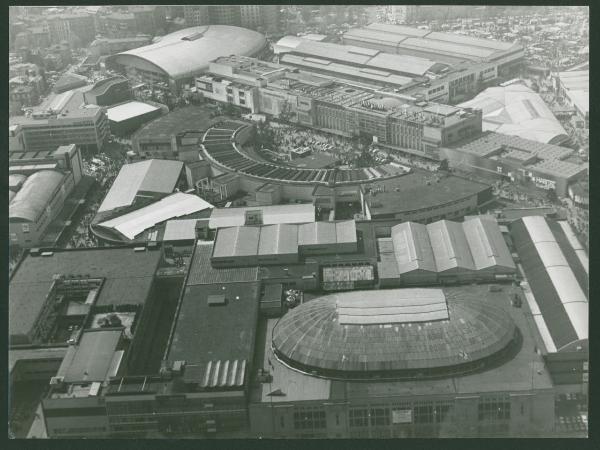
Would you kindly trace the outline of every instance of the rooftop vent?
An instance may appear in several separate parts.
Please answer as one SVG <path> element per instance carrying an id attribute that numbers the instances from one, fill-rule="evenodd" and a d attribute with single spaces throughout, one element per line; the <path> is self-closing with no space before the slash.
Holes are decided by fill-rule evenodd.
<path id="1" fill-rule="evenodd" d="M 181 40 L 188 41 L 194 41 L 203 37 L 204 33 L 205 32 L 199 32 L 186 36 L 182 37 Z"/>

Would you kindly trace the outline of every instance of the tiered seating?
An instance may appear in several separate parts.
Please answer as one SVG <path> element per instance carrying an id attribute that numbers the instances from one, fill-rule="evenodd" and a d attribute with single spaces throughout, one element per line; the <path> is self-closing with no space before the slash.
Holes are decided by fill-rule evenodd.
<path id="1" fill-rule="evenodd" d="M 380 178 L 386 178 L 398 175 L 397 171 L 390 170 L 386 171 L 383 167 L 356 169 L 303 169 L 254 160 L 247 155 L 239 151 L 235 144 L 235 134 L 249 125 L 231 121 L 226 121 L 217 124 L 206 132 L 203 139 L 204 150 L 208 157 L 222 166 L 235 172 L 274 181 L 285 182 L 319 184 L 354 184 L 369 180 Z"/>

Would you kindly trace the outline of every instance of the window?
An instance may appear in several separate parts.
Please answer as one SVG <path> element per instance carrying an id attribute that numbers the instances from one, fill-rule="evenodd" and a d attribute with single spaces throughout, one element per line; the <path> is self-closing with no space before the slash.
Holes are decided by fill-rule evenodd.
<path id="1" fill-rule="evenodd" d="M 339 417 L 339 413 L 336 413 L 336 425 L 339 426 L 340 424 Z"/>
<path id="2" fill-rule="evenodd" d="M 22 224 L 22 231 L 25 233 L 29 233 L 30 231 L 30 229 L 29 224 Z"/>
<path id="3" fill-rule="evenodd" d="M 432 405 L 422 405 L 414 407 L 414 422 L 417 424 L 422 423 L 420 424 L 427 423 L 434 423 L 434 417 L 433 412 L 434 410 Z"/>
<path id="4" fill-rule="evenodd" d="M 368 426 L 368 409 L 357 409 L 355 410 L 350 410 L 349 415 L 350 427 L 364 427 Z"/>
<path id="5" fill-rule="evenodd" d="M 494 397 L 488 398 L 481 399 L 478 408 L 478 416 L 480 421 L 493 421 L 506 420 L 510 419 L 510 403 L 507 398 L 499 398 Z"/>
<path id="6" fill-rule="evenodd" d="M 390 424 L 390 412 L 389 408 L 372 408 L 370 411 L 371 426 L 381 426 Z"/>
<path id="7" fill-rule="evenodd" d="M 16 233 L 12 233 L 10 234 L 11 238 L 11 241 L 17 241 L 18 239 L 17 235 Z"/>
<path id="8" fill-rule="evenodd" d="M 304 410 L 294 412 L 294 425 L 295 429 L 300 430 L 304 430 L 321 429 L 326 428 L 325 412 L 316 410 Z"/>
<path id="9" fill-rule="evenodd" d="M 285 428 L 285 425 L 284 416 L 280 416 L 280 426 L 281 428 Z"/>

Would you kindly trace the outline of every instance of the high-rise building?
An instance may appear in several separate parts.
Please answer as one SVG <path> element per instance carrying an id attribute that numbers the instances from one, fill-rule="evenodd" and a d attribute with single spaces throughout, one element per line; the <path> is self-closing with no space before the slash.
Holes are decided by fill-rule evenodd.
<path id="1" fill-rule="evenodd" d="M 240 26 L 252 29 L 257 29 L 261 28 L 267 31 L 276 31 L 279 27 L 279 5 L 186 5 L 183 10 L 186 25 L 190 26 L 199 25 L 229 25 Z"/>
<path id="2" fill-rule="evenodd" d="M 208 25 L 210 22 L 209 9 L 209 5 L 185 5 L 183 12 L 185 21 L 187 26 L 191 26 Z"/>
<path id="3" fill-rule="evenodd" d="M 210 5 L 209 8 L 211 24 L 222 25 L 228 25 L 241 26 L 241 14 L 239 5 Z"/>

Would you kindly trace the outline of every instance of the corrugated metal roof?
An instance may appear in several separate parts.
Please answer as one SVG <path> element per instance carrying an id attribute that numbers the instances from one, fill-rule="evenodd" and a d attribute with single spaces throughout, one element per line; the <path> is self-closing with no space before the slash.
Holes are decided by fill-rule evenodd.
<path id="1" fill-rule="evenodd" d="M 425 225 L 412 222 L 406 222 L 392 227 L 392 242 L 398 267 L 399 274 L 407 273 L 416 270 L 424 270 L 433 272 L 437 271 L 434 257 L 426 227 Z"/>
<path id="2" fill-rule="evenodd" d="M 524 265 L 528 279 L 537 271 L 542 270 L 547 274 L 543 279 L 551 286 L 563 307 L 567 317 L 578 339 L 588 339 L 588 300 L 560 247 L 545 218 L 540 216 L 530 216 L 520 219 L 528 234 L 530 240 L 534 247 L 542 268 L 524 258 Z M 555 314 L 547 313 L 545 317 L 556 346 L 559 350 L 569 343 L 569 339 L 574 339 L 571 335 L 560 333 L 556 330 L 560 323 L 560 309 Z M 550 297 L 546 295 L 539 295 L 533 291 L 539 302 L 547 302 Z M 532 287 L 538 286 L 539 291 L 545 286 L 531 280 Z M 527 249 L 518 247 L 521 253 L 527 254 Z M 543 303 L 539 307 L 544 310 Z M 517 233 L 517 239 L 521 236 Z"/>
<path id="3" fill-rule="evenodd" d="M 298 232 L 296 226 L 287 224 L 278 224 L 274 225 L 263 226 L 261 229 L 258 250 L 258 254 L 263 255 L 288 254 L 296 254 L 298 251 Z"/>
<path id="4" fill-rule="evenodd" d="M 152 159 L 129 164 L 123 165 L 102 203 L 98 209 L 98 212 L 103 212 L 122 207 L 130 206 L 133 202 L 138 192 L 142 191 L 162 193 L 171 193 L 175 188 L 183 166 L 183 162 L 179 161 L 165 160 L 158 160 Z"/>
<path id="5" fill-rule="evenodd" d="M 444 220 L 427 225 L 427 231 L 429 236 L 438 273 L 457 268 L 460 269 L 474 270 L 475 268 L 471 254 L 461 224 Z"/>
<path id="6" fill-rule="evenodd" d="M 26 179 L 21 188 L 12 200 L 9 206 L 9 219 L 21 219 L 33 222 L 41 215 L 50 204 L 54 195 L 59 187 L 64 183 L 65 176 L 62 172 L 47 170 L 42 170 L 31 175 Z"/>
<path id="7" fill-rule="evenodd" d="M 570 224 L 566 221 L 560 221 L 558 222 L 562 229 L 569 243 L 574 250 L 587 275 L 589 272 L 589 259 L 587 253 L 582 245 L 579 241 L 574 232 Z"/>
<path id="8" fill-rule="evenodd" d="M 452 33 L 438 32 L 432 32 L 427 34 L 426 38 L 429 39 L 455 43 L 470 47 L 478 47 L 500 51 L 507 51 L 514 47 L 514 43 L 508 42 L 504 42 L 490 39 L 480 38 Z"/>
<path id="9" fill-rule="evenodd" d="M 432 40 L 421 38 L 407 38 L 398 45 L 399 48 L 417 49 L 424 52 L 439 53 L 448 54 L 452 56 L 458 56 L 472 60 L 477 60 L 490 57 L 496 51 L 491 49 L 486 49 L 479 47 L 469 47 L 459 44 L 448 42 Z"/>
<path id="10" fill-rule="evenodd" d="M 145 230 L 169 219 L 183 216 L 207 209 L 213 206 L 194 194 L 176 193 L 162 199 L 157 202 L 123 215 L 101 223 L 97 225 L 106 228 L 112 228 L 132 240 Z"/>
<path id="11" fill-rule="evenodd" d="M 493 267 L 503 267 L 511 270 L 515 270 L 515 265 L 509 250 L 503 237 L 496 220 L 488 217 L 475 216 L 464 221 L 462 225 L 474 263 L 476 269 L 481 270 Z"/>
<path id="12" fill-rule="evenodd" d="M 260 233 L 260 227 L 248 226 L 246 227 L 236 227 L 219 229 L 215 242 L 213 256 L 218 257 L 250 256 L 258 254 L 258 244 Z"/>
<path id="13" fill-rule="evenodd" d="M 353 295 L 349 293 L 336 301 L 336 306 L 339 324 L 389 324 L 393 323 L 422 322 L 437 320 L 448 319 L 448 313 L 445 296 L 441 289 L 404 289 L 400 290 L 380 290 L 377 297 L 366 302 L 361 294 Z"/>

